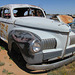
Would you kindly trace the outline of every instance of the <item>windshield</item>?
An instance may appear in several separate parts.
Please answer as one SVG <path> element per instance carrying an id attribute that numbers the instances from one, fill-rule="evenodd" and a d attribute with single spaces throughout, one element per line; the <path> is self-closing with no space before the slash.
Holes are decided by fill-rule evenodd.
<path id="1" fill-rule="evenodd" d="M 35 8 L 15 8 L 13 11 L 14 17 L 22 17 L 31 16 L 44 17 L 44 15 L 42 11 L 42 10 Z"/>

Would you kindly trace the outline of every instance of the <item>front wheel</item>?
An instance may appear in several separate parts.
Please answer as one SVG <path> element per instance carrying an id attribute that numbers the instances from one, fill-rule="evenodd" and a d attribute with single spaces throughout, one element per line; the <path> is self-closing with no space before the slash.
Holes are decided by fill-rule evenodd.
<path id="1" fill-rule="evenodd" d="M 16 43 L 13 43 L 12 46 L 11 51 L 8 51 L 8 53 L 10 57 L 10 58 L 15 59 L 16 57 L 16 60 L 20 60 L 20 59 L 22 56 L 18 47 Z"/>

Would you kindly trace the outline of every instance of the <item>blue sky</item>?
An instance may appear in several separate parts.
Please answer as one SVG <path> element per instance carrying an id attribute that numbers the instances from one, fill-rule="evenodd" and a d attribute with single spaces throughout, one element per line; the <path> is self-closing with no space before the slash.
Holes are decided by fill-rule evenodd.
<path id="1" fill-rule="evenodd" d="M 29 4 L 39 6 L 45 10 L 47 14 L 75 14 L 75 0 L 0 0 L 0 6 L 6 5 L 9 4 Z"/>

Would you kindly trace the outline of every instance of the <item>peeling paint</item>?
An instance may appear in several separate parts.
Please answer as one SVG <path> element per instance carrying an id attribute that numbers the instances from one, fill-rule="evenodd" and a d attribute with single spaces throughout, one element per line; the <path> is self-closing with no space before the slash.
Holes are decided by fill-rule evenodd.
<path id="1" fill-rule="evenodd" d="M 7 24 L 5 28 L 6 32 L 8 31 L 8 26 Z"/>
<path id="2" fill-rule="evenodd" d="M 1 32 L 1 36 L 5 34 L 4 33 L 2 29 Z"/>
<path id="3" fill-rule="evenodd" d="M 1 29 L 4 29 L 5 26 L 2 22 L 1 25 Z"/>
<path id="4" fill-rule="evenodd" d="M 60 56 L 56 57 L 59 59 L 60 59 Z"/>
<path id="5" fill-rule="evenodd" d="M 6 25 L 0 22 L 1 27 L 0 34 L 1 36 L 7 39 L 8 39 L 8 25 Z"/>
<path id="6" fill-rule="evenodd" d="M 71 16 L 65 15 L 59 15 L 58 18 L 60 21 L 61 22 L 67 23 L 65 24 L 72 23 L 73 22 L 73 18 Z"/>

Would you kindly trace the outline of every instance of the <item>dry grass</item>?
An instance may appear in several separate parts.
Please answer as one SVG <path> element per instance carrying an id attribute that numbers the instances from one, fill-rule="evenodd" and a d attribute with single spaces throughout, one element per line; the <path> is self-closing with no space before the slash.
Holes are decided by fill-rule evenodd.
<path id="1" fill-rule="evenodd" d="M 5 64 L 5 63 L 0 61 L 0 66 L 4 66 Z"/>
<path id="2" fill-rule="evenodd" d="M 15 75 L 13 72 L 9 72 L 8 70 L 4 69 L 3 69 L 2 73 L 8 75 L 14 74 Z"/>
<path id="3" fill-rule="evenodd" d="M 53 70 L 49 72 L 48 71 L 48 75 L 75 75 L 75 62 L 73 62 L 69 64 L 60 68 Z"/>

